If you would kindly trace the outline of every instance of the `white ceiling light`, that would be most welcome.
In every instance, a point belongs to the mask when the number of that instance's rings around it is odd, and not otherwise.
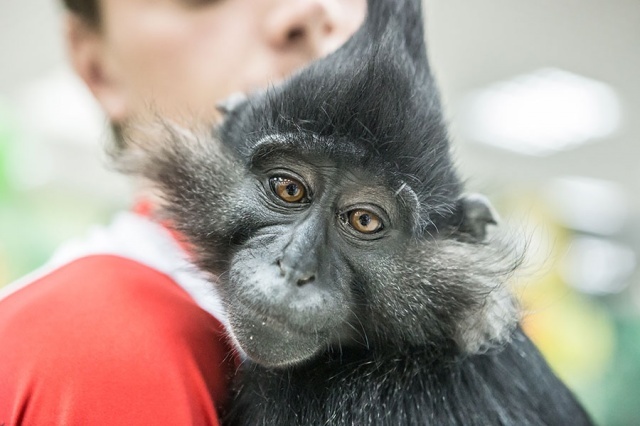
[[[472,93],[466,99],[462,108],[461,121],[467,137],[471,140],[530,155],[546,155],[575,147],[586,142],[610,136],[620,125],[620,105],[617,95],[611,87],[603,83],[581,76],[557,69],[544,69],[536,72],[498,83]]]
[[[548,206],[554,214],[556,219],[569,228],[584,232],[601,235],[613,235],[621,231],[629,215],[629,202],[630,196],[617,183],[581,176],[566,176],[552,181],[544,190],[544,195]]]
[[[574,239],[562,263],[561,274],[568,284],[580,291],[592,294],[600,294],[617,293],[623,290],[629,285],[629,281],[636,267],[637,263],[635,254],[631,248],[608,240],[592,237],[582,236]]]

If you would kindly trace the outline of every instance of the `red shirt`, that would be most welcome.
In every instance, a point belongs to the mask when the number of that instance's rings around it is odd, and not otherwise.
[[[124,215],[125,226],[98,231],[100,238],[93,238],[89,244],[77,244],[36,278],[30,278],[3,291],[9,295],[0,296],[0,425],[187,425],[218,425],[218,411],[226,399],[229,379],[234,367],[234,358],[224,330],[224,314],[216,303],[215,289],[195,271],[185,267],[184,256],[174,243],[168,251],[170,236],[145,218]],[[158,247],[162,249],[155,260],[145,256]],[[148,240],[151,233],[158,233],[160,245]]]

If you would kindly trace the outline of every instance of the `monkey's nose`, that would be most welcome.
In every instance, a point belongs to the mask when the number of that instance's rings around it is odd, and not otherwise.
[[[280,271],[280,275],[290,282],[295,282],[297,286],[301,287],[306,284],[313,282],[315,279],[315,273],[302,271],[291,267],[282,261],[282,259],[279,259],[275,262],[278,266]]]

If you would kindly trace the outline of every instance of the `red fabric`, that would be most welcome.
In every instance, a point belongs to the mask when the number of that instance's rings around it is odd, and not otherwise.
[[[76,260],[17,291],[0,301],[0,425],[184,425],[218,425],[217,409],[225,402],[233,360],[222,326],[215,318],[197,306],[191,297],[168,276],[132,260],[110,255],[93,255]]]
[[[170,222],[161,222],[166,232],[167,230],[179,247],[189,256],[194,252],[193,248],[186,240],[183,236],[172,227]],[[153,216],[155,207],[154,204],[147,199],[141,197],[135,204],[132,211],[138,215],[149,218],[151,220],[155,220]]]

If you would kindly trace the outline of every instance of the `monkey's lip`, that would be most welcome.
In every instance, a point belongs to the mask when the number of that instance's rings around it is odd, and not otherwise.
[[[272,316],[259,313],[238,303],[236,311],[230,311],[231,335],[241,350],[253,361],[263,365],[275,367],[295,364],[313,356],[323,347],[324,334],[319,332],[308,332]]]
[[[284,332],[293,333],[302,336],[317,336],[320,331],[316,329],[310,330],[303,328],[283,319],[281,315],[267,314],[252,308],[245,303],[240,301],[239,305],[240,309],[236,313],[236,315],[242,317],[242,321],[247,321],[255,326],[266,327]]]

